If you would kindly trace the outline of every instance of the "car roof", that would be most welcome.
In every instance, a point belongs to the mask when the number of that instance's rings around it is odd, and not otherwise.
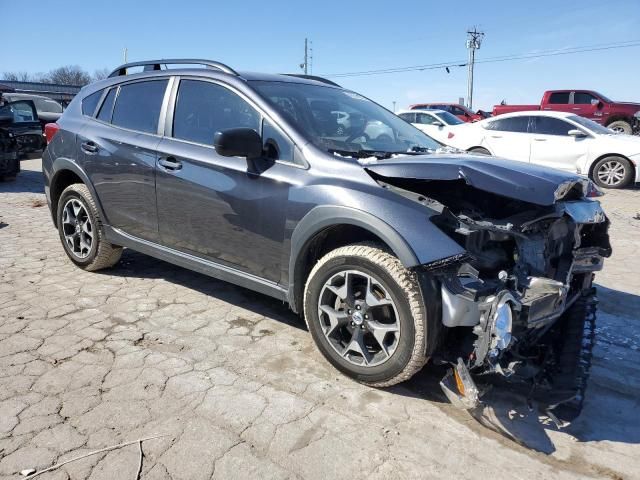
[[[216,79],[214,80],[226,79],[233,81],[261,81],[303,84],[318,86],[323,86],[329,88],[343,88],[335,84],[329,84],[326,79],[315,80],[313,76],[309,76],[301,77],[296,74],[275,74],[251,72],[239,72],[235,74],[224,73],[216,69],[208,68],[198,68],[188,67],[186,68],[172,68],[157,70],[152,70],[133,73],[125,75],[119,75],[111,76],[85,86],[82,91],[84,97],[100,89],[105,88],[122,83],[139,80],[170,76],[189,76]]]
[[[395,114],[408,113],[420,113],[433,114],[437,114],[448,113],[448,112],[438,109],[403,109],[405,110],[400,110]]]
[[[59,103],[57,101],[46,96],[31,94],[26,93],[10,92],[4,92],[3,95],[4,97],[9,98],[13,97],[17,98],[32,99],[41,99],[53,101],[57,103]]]
[[[513,112],[502,114],[486,119],[487,120],[492,120],[502,118],[508,118],[524,116],[544,116],[565,119],[574,116],[575,114],[567,112],[563,112],[546,110],[533,110],[531,111],[525,111]]]
[[[458,103],[448,102],[420,102],[422,103],[417,103],[415,104],[416,106],[421,105],[447,105],[460,106],[466,108],[465,106]]]

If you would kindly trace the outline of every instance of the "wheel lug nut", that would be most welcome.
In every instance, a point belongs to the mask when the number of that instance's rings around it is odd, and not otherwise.
[[[367,319],[369,318],[368,314],[364,314],[364,318]]]
[[[356,310],[360,310],[361,309],[360,305],[356,305]]]
[[[365,329],[365,328],[364,324],[360,326],[361,329]]]
[[[352,314],[352,310],[350,308],[348,311],[349,316],[350,315]]]
[[[354,326],[356,324],[352,321],[350,322],[351,326]]]

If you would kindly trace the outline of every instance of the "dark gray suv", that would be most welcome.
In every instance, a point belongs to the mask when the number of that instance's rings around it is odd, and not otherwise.
[[[499,377],[523,388],[549,408],[560,405],[575,416],[582,403],[595,325],[595,296],[591,280],[609,253],[608,222],[598,202],[588,198],[597,192],[587,180],[570,174],[500,159],[450,153],[428,136],[367,98],[318,77],[240,73],[219,62],[181,59],[143,62],[120,66],[108,78],[83,88],[62,116],[43,157],[47,199],[66,254],[79,267],[91,271],[116,265],[124,246],[283,300],[303,316],[320,351],[336,368],[359,381],[374,386],[388,386],[410,378],[430,359],[452,366],[440,384],[449,398],[462,407],[475,407],[479,391],[473,379]]]

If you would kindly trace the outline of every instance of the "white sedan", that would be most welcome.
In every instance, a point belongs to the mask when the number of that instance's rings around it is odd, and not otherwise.
[[[460,125],[466,124],[454,115],[443,110],[403,110],[396,113],[399,117],[407,121],[439,142],[447,145],[451,145],[451,141]]]
[[[459,127],[455,136],[447,143],[457,148],[473,152],[493,155],[506,158],[579,173],[593,179],[600,186],[606,188],[621,188],[633,182],[640,182],[640,137],[618,134],[588,119],[569,113],[545,111],[531,111],[506,114],[473,123],[468,123]]]

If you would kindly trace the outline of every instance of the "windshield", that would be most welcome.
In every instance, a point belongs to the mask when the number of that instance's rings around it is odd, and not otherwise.
[[[353,92],[331,87],[288,82],[251,81],[252,86],[276,108],[278,112],[299,128],[306,137],[318,147],[332,153],[356,157],[375,156],[383,156],[395,153],[420,152],[433,151],[441,147],[441,144],[387,110],[362,96]]]
[[[441,112],[436,115],[448,125],[456,125],[466,123],[464,122],[454,115],[448,112]]]
[[[574,115],[567,117],[572,121],[590,130],[594,133],[599,134],[613,134],[613,131],[595,122],[586,118]]]

